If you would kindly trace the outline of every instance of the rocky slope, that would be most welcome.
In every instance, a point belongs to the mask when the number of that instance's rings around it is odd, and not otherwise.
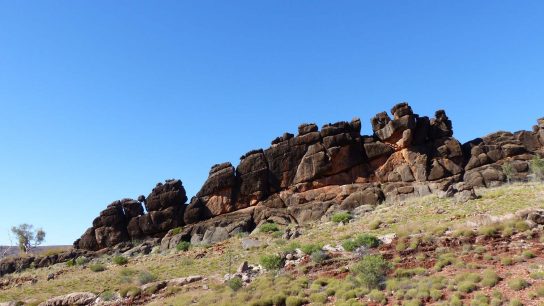
[[[271,221],[280,224],[312,222],[339,210],[372,210],[378,203],[431,194],[450,196],[458,194],[462,201],[474,196],[473,187],[494,187],[506,181],[508,175],[520,180],[528,180],[530,159],[544,155],[544,118],[538,120],[532,131],[498,132],[462,144],[453,137],[452,123],[443,110],[436,111],[434,119],[415,114],[407,103],[399,103],[391,109],[392,117],[383,111],[371,119],[373,135],[361,135],[361,123],[359,119],[325,125],[319,130],[316,124],[301,124],[297,136],[287,133],[273,140],[269,148],[250,151],[242,156],[236,169],[228,162],[212,166],[208,178],[200,190],[187,206],[187,195],[180,180],[170,180],[158,184],[147,197],[141,196],[137,200],[127,199],[113,202],[94,220],[92,226],[74,244],[75,248],[93,251],[118,245],[123,242],[163,237],[174,228],[182,228],[166,236],[162,243],[166,249],[182,240],[205,244],[220,241],[241,232],[249,232],[261,223]],[[504,173],[504,164],[509,164],[510,173]]]

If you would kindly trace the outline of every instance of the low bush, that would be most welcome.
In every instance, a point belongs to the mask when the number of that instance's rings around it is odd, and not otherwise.
[[[138,296],[142,293],[141,292],[140,288],[133,286],[127,286],[122,288],[121,288],[119,292],[120,296],[124,298],[128,297],[129,298],[133,298]]]
[[[270,270],[275,270],[280,269],[282,264],[282,260],[280,256],[276,255],[262,255],[260,259],[260,263],[265,269]]]
[[[106,270],[106,267],[102,264],[96,263],[98,264],[93,264],[89,266],[89,269],[93,272],[101,272]]]
[[[523,303],[518,299],[513,299],[513,301],[512,299],[508,305],[511,306],[523,306]]]
[[[374,289],[379,288],[380,284],[384,280],[387,273],[391,268],[391,264],[384,259],[381,255],[369,255],[364,257],[353,267],[352,272],[359,283],[363,286],[369,289]]]
[[[112,258],[114,259],[112,260],[114,264],[119,265],[124,265],[128,263],[128,259],[126,257],[120,256],[116,256]]]
[[[185,252],[188,251],[191,245],[191,243],[187,241],[180,241],[176,246],[176,250],[179,251]]]
[[[322,245],[316,244],[304,244],[306,245],[302,245],[300,249],[301,249],[305,254],[310,255],[315,252],[318,251],[322,250]]]
[[[416,267],[418,268],[405,269],[407,268],[399,268],[395,270],[394,275],[395,277],[400,278],[409,278],[418,275],[425,275],[427,271],[425,268],[421,267]]]
[[[369,223],[369,226],[370,230],[375,230],[379,228],[382,223],[382,221],[378,219],[377,219],[373,220],[373,221]]]
[[[503,257],[505,258],[501,258],[501,264],[505,266],[509,266],[513,264],[513,259],[509,257]]]
[[[544,297],[544,286],[541,286],[535,289],[535,295],[539,297]]]
[[[114,292],[112,291],[106,291],[100,294],[100,298],[104,301],[111,301],[115,300],[116,296]]]
[[[460,283],[458,287],[458,290],[463,293],[469,293],[473,291],[477,288],[476,284],[472,281],[468,280],[465,280]]]
[[[241,278],[237,277],[235,277],[230,279],[226,282],[228,287],[235,291],[239,290],[243,286],[243,282]]]
[[[301,298],[297,296],[290,296],[286,298],[285,303],[286,306],[299,306],[303,305],[305,301]]]
[[[311,254],[311,258],[313,262],[319,264],[323,262],[327,259],[327,255],[324,251],[320,250],[319,250],[317,251],[316,251]]]
[[[374,289],[368,294],[368,298],[373,302],[381,304],[385,304],[386,302],[386,298],[384,293],[378,290]]]
[[[75,261],[76,265],[80,266],[83,265],[87,264],[89,261],[89,259],[84,256],[79,256],[81,257],[77,257]]]
[[[181,233],[182,229],[182,227],[177,227],[173,229],[172,228],[171,233],[173,235],[177,235]]]
[[[508,280],[508,285],[510,289],[517,291],[519,291],[529,287],[529,283],[523,279],[516,278],[509,281]]]
[[[358,236],[354,239],[347,240],[342,243],[342,247],[347,251],[351,252],[362,246],[364,246],[368,248],[374,248],[380,245],[380,240],[376,237],[372,235],[367,234],[363,234]]]
[[[138,283],[141,285],[147,284],[152,282],[156,280],[157,278],[156,276],[147,271],[141,271],[138,275]]]
[[[531,259],[535,257],[535,254],[531,251],[527,250],[523,252],[522,255],[524,257],[527,259]]]
[[[481,285],[489,288],[493,287],[500,281],[500,277],[497,275],[495,271],[491,270],[485,270],[483,273],[483,277],[481,281]]]
[[[331,217],[331,221],[335,222],[336,223],[347,223],[352,217],[350,213],[348,212],[336,212],[338,213],[334,213]]]
[[[323,304],[327,302],[328,298],[328,296],[324,293],[315,293],[310,295],[309,300],[314,303],[318,303]]]
[[[269,233],[279,231],[279,228],[277,224],[273,223],[264,223],[259,227],[259,231],[263,233]]]

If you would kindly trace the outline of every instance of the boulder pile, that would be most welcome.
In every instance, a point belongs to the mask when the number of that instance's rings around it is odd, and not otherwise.
[[[111,203],[93,222],[92,226],[74,244],[77,249],[96,250],[111,247],[125,241],[163,238],[162,248],[171,248],[181,241],[196,243],[213,243],[242,232],[250,232],[263,222],[274,222],[278,224],[302,224],[326,217],[338,210],[368,211],[384,201],[398,201],[409,197],[436,194],[447,196],[458,194],[462,202],[474,197],[474,187],[491,187],[504,183],[507,179],[528,180],[530,161],[536,156],[544,156],[544,118],[538,120],[532,131],[498,132],[462,144],[453,137],[452,123],[444,110],[437,110],[433,118],[416,115],[408,103],[399,103],[391,109],[390,114],[382,111],[371,119],[372,135],[361,135],[361,121],[356,118],[351,121],[326,124],[319,129],[315,123],[299,125],[297,135],[286,133],[273,140],[269,148],[251,151],[241,156],[239,165],[235,167],[229,162],[213,165],[208,178],[198,193],[188,203],[181,180],[170,180],[158,184],[147,197],[141,196],[137,200],[125,199]]]

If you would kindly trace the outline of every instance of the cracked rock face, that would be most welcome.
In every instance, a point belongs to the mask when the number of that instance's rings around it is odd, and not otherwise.
[[[286,133],[272,141],[268,148],[249,151],[241,157],[238,166],[234,167],[230,162],[214,165],[200,190],[187,205],[187,196],[180,180],[169,180],[158,184],[147,197],[139,196],[138,200],[126,199],[113,202],[94,220],[92,225],[74,245],[79,248],[93,250],[111,247],[122,242],[150,238],[161,238],[174,228],[183,227],[175,241],[194,241],[199,243],[219,241],[242,231],[252,231],[257,225],[268,221],[283,224],[312,222],[328,216],[338,210],[368,211],[383,201],[394,201],[416,196],[435,194],[451,196],[459,192],[458,201],[467,201],[474,197],[473,187],[495,187],[508,179],[527,180],[530,161],[536,156],[544,156],[544,118],[539,119],[531,131],[508,132],[500,131],[462,144],[454,138],[452,121],[444,110],[437,110],[433,118],[417,115],[408,103],[404,102],[393,106],[389,113],[381,111],[372,118],[370,135],[361,135],[361,121],[357,119],[325,124],[319,129],[316,124],[306,123],[299,126],[297,135]],[[504,173],[505,163],[512,169],[511,173]],[[172,244],[168,241],[163,244],[166,248]]]

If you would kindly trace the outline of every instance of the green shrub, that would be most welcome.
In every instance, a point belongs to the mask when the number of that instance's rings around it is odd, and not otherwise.
[[[283,294],[277,294],[272,297],[272,301],[274,305],[284,305],[286,301],[287,297]]]
[[[120,256],[116,256],[112,258],[114,259],[112,260],[114,264],[119,265],[124,265],[128,263],[128,259],[126,257]]]
[[[269,233],[279,231],[279,228],[277,224],[273,223],[264,223],[259,227],[259,231],[263,233]]]
[[[102,264],[96,263],[98,264],[93,264],[89,266],[90,270],[93,272],[101,272],[106,270],[106,267]]]
[[[384,280],[387,273],[391,268],[391,264],[384,259],[381,255],[369,255],[364,257],[353,267],[352,271],[355,276],[356,280],[363,286],[372,289],[379,288],[381,282]]]
[[[473,298],[470,305],[473,306],[488,306],[489,304],[489,298],[485,295],[481,293],[476,293]]]
[[[172,229],[171,233],[173,234],[171,235],[177,235],[181,233],[182,229],[182,227],[177,227],[173,229]]]
[[[425,268],[420,267],[416,267],[416,268],[407,269],[403,268],[399,268],[395,270],[394,275],[395,277],[400,278],[409,278],[418,275],[425,275],[427,271]]]
[[[362,246],[364,246],[368,248],[374,248],[380,245],[380,240],[376,237],[372,235],[367,234],[363,234],[358,236],[354,239],[347,240],[342,243],[342,247],[347,251],[352,252],[358,248]]]
[[[71,259],[67,261],[66,264],[67,267],[72,267],[76,265],[76,263],[75,259]]]
[[[317,250],[319,251],[316,251],[311,254],[311,258],[313,262],[319,264],[323,262],[327,259],[327,254],[321,250]]]
[[[336,212],[338,213],[334,213],[331,217],[331,221],[335,222],[336,223],[347,223],[352,217],[350,213],[348,212]]]
[[[375,230],[379,228],[382,223],[382,221],[378,219],[377,219],[373,220],[373,221],[369,223],[369,226],[370,230]]]
[[[176,249],[177,251],[181,251],[185,252],[188,251],[191,245],[191,243],[187,241],[181,241],[176,245]]]
[[[260,259],[260,263],[265,269],[270,270],[275,270],[280,269],[282,264],[282,260],[280,256],[276,255],[262,255]]]
[[[296,241],[289,243],[285,248],[284,246],[283,251],[286,253],[292,253],[296,251],[296,249],[300,248],[302,246],[297,242]]]
[[[449,253],[445,253],[447,254],[443,254],[439,255],[434,267],[436,271],[442,271],[443,268],[454,263],[455,262],[455,258],[453,254]]]
[[[138,283],[141,285],[147,284],[152,282],[156,280],[157,278],[156,276],[147,271],[141,271],[138,275]]]
[[[530,163],[530,169],[531,173],[535,176],[535,179],[540,180],[544,179],[544,159],[537,157],[539,156],[534,156]]]
[[[437,301],[441,300],[443,295],[441,290],[433,289],[430,292],[430,296],[433,301]]]
[[[461,292],[465,293],[469,293],[473,291],[477,288],[476,284],[472,281],[468,280],[464,280],[466,281],[463,281],[459,284],[458,289]]]
[[[537,271],[530,274],[531,279],[532,278],[535,279],[540,280],[544,279],[544,271]]]
[[[510,301],[509,306],[523,306],[523,303],[518,299],[514,299]]]
[[[501,264],[505,266],[509,266],[513,264],[513,259],[509,257],[505,257],[501,259]]]
[[[328,298],[326,294],[324,293],[313,293],[315,294],[311,294],[309,298],[311,302],[315,303],[319,303],[323,304],[327,302]]]
[[[528,287],[529,287],[529,283],[526,281],[522,279],[516,278],[518,279],[513,279],[508,282],[508,286],[513,290],[517,291],[522,290]]]
[[[113,301],[115,298],[116,297],[114,292],[110,291],[106,291],[101,294],[100,293],[100,298],[104,301]]]
[[[541,287],[537,287],[535,290],[535,295],[539,297],[544,297],[544,286],[539,286]]]
[[[322,245],[314,244],[305,244],[307,245],[302,245],[301,248],[302,252],[303,252],[308,255],[310,255],[315,252],[318,251],[322,250]]]
[[[497,275],[495,271],[491,270],[485,270],[483,273],[483,277],[481,281],[481,285],[487,287],[493,287],[500,281],[500,277]]]
[[[378,290],[374,289],[368,294],[368,298],[372,301],[376,303],[385,304],[386,300],[385,295],[384,293]]]
[[[234,291],[236,291],[243,287],[243,282],[241,278],[237,277],[236,277],[229,279],[227,282],[227,286],[233,290]]]
[[[135,297],[139,296],[141,292],[140,288],[133,286],[128,286],[120,289],[119,293],[121,297],[125,298],[126,297]]]
[[[290,296],[286,298],[285,305],[288,306],[300,306],[304,304],[304,300],[302,298],[295,296]]]
[[[84,256],[79,256],[81,257],[77,257],[75,261],[76,265],[80,266],[83,265],[87,264],[89,261],[89,259]]]
[[[527,259],[531,259],[535,257],[535,255],[532,251],[526,250],[528,251],[524,251],[522,254],[522,256],[526,258]]]
[[[369,248],[374,248],[379,246],[380,242],[380,240],[376,237],[372,235],[367,234],[363,234],[356,237],[355,242],[361,246],[365,246]]]

